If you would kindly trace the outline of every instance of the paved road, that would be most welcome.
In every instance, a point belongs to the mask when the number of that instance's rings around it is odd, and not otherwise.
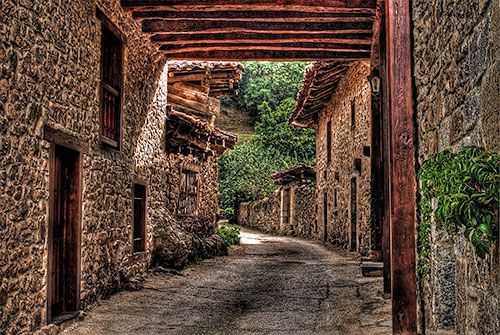
[[[362,278],[359,268],[359,262],[345,255],[328,249],[318,243],[295,238],[272,236],[244,229],[242,233],[242,245],[234,249],[229,257],[220,257],[202,262],[187,269],[180,275],[149,275],[143,290],[135,292],[120,292],[90,311],[83,321],[77,322],[65,330],[64,334],[76,335],[81,334],[183,334],[331,334],[390,334],[390,313],[389,300],[383,299],[380,292],[382,285],[381,278]]]

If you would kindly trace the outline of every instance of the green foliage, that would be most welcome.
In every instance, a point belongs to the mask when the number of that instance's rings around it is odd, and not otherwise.
[[[233,208],[233,216],[241,202],[257,200],[272,193],[277,188],[270,178],[272,174],[297,163],[306,163],[313,164],[315,157],[315,134],[313,130],[291,128],[288,123],[288,119],[295,106],[295,98],[302,82],[304,69],[307,63],[287,63],[247,62],[240,87],[241,93],[238,99],[240,106],[250,113],[257,116],[254,136],[244,138],[235,149],[219,159],[221,208]],[[232,211],[227,211],[228,217]]]
[[[427,276],[430,248],[431,217],[433,212],[432,199],[437,199],[437,204],[434,210],[434,218],[438,227],[444,228],[450,236],[454,236],[462,230],[467,239],[472,243],[479,257],[484,258],[490,251],[496,237],[494,216],[499,207],[500,195],[500,157],[497,153],[493,153],[477,147],[466,147],[456,154],[448,150],[440,153],[425,162],[420,169],[418,176],[421,181],[422,197],[420,204],[421,218],[418,235],[419,239],[418,249],[419,253],[419,275],[423,277]]]
[[[274,192],[275,186],[270,178],[271,174],[280,170],[288,165],[288,157],[284,157],[276,152],[268,150],[261,145],[255,137],[252,141],[239,145],[218,160],[220,175],[220,204],[222,208],[231,208],[236,209],[240,202],[256,200]]]
[[[295,98],[301,85],[303,78],[304,70],[308,63],[302,62],[252,62],[244,62],[245,70],[240,85],[240,94],[237,98],[238,105],[253,115],[258,115],[258,107],[262,102],[266,101],[271,109],[275,110],[283,100],[290,97]]]
[[[217,228],[216,233],[217,234],[222,238],[227,246],[235,245],[240,243],[240,228],[237,227],[233,225],[228,224],[224,224]]]
[[[304,129],[292,128],[288,123],[288,119],[296,104],[295,99],[291,98],[286,98],[273,110],[268,102],[264,101],[258,108],[259,112],[259,120],[256,124],[255,129],[258,136],[262,144],[266,149],[278,152],[282,155],[289,156],[291,161],[312,163],[315,158],[315,134],[313,130],[309,129]]]
[[[224,214],[223,217],[228,220],[234,217],[235,214],[234,209],[235,208],[229,207],[223,210]]]

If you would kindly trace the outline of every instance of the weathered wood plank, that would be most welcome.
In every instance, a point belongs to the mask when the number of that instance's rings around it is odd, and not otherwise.
[[[142,22],[142,31],[149,33],[159,33],[163,32],[176,33],[186,33],[215,32],[222,33],[226,32],[261,31],[269,32],[269,31],[292,32],[320,32],[331,33],[337,31],[371,31],[373,24],[371,20],[359,22],[354,21],[344,22],[266,22],[244,21],[227,21],[221,20],[217,21],[203,20],[182,20],[160,19],[153,20],[147,19]]]
[[[369,60],[370,56],[370,52],[329,52],[313,50],[302,51],[292,50],[285,51],[267,50],[250,50],[228,51],[219,51],[199,52],[192,52],[173,54],[170,55],[166,52],[166,57],[171,60],[201,60],[224,61],[240,61],[244,60],[267,61],[291,61],[300,60],[305,61],[328,60]]]
[[[172,73],[169,73],[169,83],[181,82],[192,81],[201,81],[207,79],[207,75],[204,71],[199,73],[190,73],[186,74],[180,73],[176,74]],[[224,72],[214,72],[209,75],[210,80],[241,80],[241,74],[233,72],[226,71]]]
[[[168,51],[170,53],[192,52],[218,50],[296,50],[303,50],[346,51],[361,51],[370,52],[370,46],[363,44],[359,45],[353,44],[329,43],[291,42],[289,43],[262,44],[260,43],[248,43],[232,44],[216,43],[201,45],[194,44],[178,45],[174,46],[170,45],[161,45],[160,50]]]
[[[414,117],[412,88],[412,68],[410,4],[410,0],[387,0],[386,5],[386,28],[388,52],[388,81],[390,92],[390,107],[391,155],[390,159],[391,195],[391,235],[393,334],[417,334],[417,298],[415,237],[416,233],[415,210],[415,170]]]
[[[210,7],[218,6],[227,9],[233,7],[250,10],[275,9],[276,10],[285,9],[292,7],[319,7],[342,8],[375,8],[375,0],[353,0],[349,1],[341,0],[121,0],[122,7],[129,10],[148,9],[163,9],[166,7],[173,7],[179,10],[189,10],[199,6]]]
[[[181,11],[163,10],[157,11],[137,11],[133,12],[133,18],[141,20],[148,19],[196,20],[220,20],[253,21],[280,22],[336,22],[344,20],[364,21],[373,19],[374,13],[372,9],[362,9],[358,10],[321,12],[299,11],[229,11]]]
[[[340,32],[317,34],[308,32],[300,33],[275,33],[271,31],[267,32],[242,32],[220,33],[171,34],[167,33],[156,34],[152,36],[152,41],[164,44],[176,45],[189,43],[192,44],[210,44],[216,42],[229,44],[252,43],[271,44],[276,43],[299,42],[335,43],[356,44],[371,44],[372,35],[371,30],[366,32],[357,31],[353,33]]]
[[[220,115],[220,100],[213,98],[207,96],[204,102],[201,102],[196,100],[192,100],[186,97],[185,93],[183,97],[170,92],[168,92],[167,99],[168,103],[174,103],[196,111],[200,114],[215,115]]]

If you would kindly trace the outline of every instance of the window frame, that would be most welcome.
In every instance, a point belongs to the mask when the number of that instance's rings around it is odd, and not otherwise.
[[[98,8],[96,8],[96,16],[99,20],[100,24],[100,35],[101,39],[100,52],[100,66],[99,89],[99,139],[102,146],[119,151],[122,149],[123,135],[123,117],[124,93],[125,61],[125,53],[127,41],[125,36],[115,24]],[[118,90],[104,80],[104,51],[102,41],[106,33],[108,34],[114,39],[120,42],[120,49],[119,53],[120,59],[119,65],[120,71],[120,75],[118,81]],[[116,124],[117,138],[112,139],[104,135],[103,127],[104,95],[105,90],[116,96],[118,101],[115,107],[117,115],[115,119]]]
[[[183,218],[195,217],[198,216],[199,204],[200,199],[199,195],[200,177],[199,178],[200,171],[198,167],[192,166],[184,166],[180,168],[179,181],[179,195],[177,205],[177,216]],[[181,182],[183,174],[188,175],[194,175],[195,180],[194,184],[195,192],[189,192],[183,191]],[[181,204],[183,200],[188,197],[182,197],[187,194],[189,198],[189,196],[195,196],[194,204],[195,208],[193,213],[181,213]]]

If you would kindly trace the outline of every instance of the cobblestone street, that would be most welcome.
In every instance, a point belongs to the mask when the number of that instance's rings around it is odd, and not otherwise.
[[[242,244],[232,250],[229,257],[220,257],[191,266],[178,275],[150,274],[143,290],[135,292],[121,292],[104,301],[98,306],[87,312],[85,318],[66,328],[64,334],[281,334],[390,334],[390,300],[382,297],[382,278],[362,278],[359,262],[348,255],[331,250],[318,243],[294,238],[273,236],[242,229]]]

